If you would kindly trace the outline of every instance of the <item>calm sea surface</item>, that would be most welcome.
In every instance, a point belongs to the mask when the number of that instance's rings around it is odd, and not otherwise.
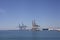
[[[4,31],[0,31],[0,40],[60,40],[60,32],[56,31],[24,31],[12,30],[8,31],[6,30]]]

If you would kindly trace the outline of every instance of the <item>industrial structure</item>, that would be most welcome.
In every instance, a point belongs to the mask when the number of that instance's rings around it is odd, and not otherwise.
[[[55,30],[56,31],[60,31],[60,29],[55,29],[51,26],[48,27],[50,28],[44,28],[41,30],[39,25],[36,24],[35,20],[33,20],[32,23],[32,28],[31,29],[27,29],[27,26],[22,23],[22,25],[19,24],[19,30],[23,30],[34,31],[41,31],[39,30],[44,31],[50,30],[49,31]]]
[[[32,26],[31,30],[34,31],[39,31],[40,29],[39,28],[40,26],[36,24],[35,20],[32,21]],[[26,28],[28,27],[22,23],[22,25],[19,24],[19,30],[28,30]]]
[[[26,28],[27,26],[22,23],[22,25],[19,24],[19,30],[26,30]]]
[[[32,31],[39,31],[39,28],[40,26],[36,24],[35,20],[33,20],[32,23]]]

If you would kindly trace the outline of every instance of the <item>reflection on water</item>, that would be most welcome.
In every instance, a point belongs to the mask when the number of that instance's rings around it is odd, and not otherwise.
[[[54,31],[36,31],[38,32],[34,31],[18,31],[14,30],[16,31],[0,31],[0,40],[60,40],[60,32]]]
[[[32,32],[32,38],[33,40],[37,40],[38,39],[36,35],[38,34],[36,32]]]

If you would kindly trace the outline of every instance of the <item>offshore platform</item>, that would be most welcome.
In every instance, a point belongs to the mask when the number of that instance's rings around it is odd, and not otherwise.
[[[33,20],[32,23],[32,31],[39,31],[40,29],[39,28],[40,26],[36,24],[35,20]]]
[[[39,28],[40,26],[36,24],[35,20],[32,21],[32,26],[31,30],[34,31],[39,31],[40,29]],[[27,26],[22,23],[22,25],[19,24],[19,30],[26,30]]]

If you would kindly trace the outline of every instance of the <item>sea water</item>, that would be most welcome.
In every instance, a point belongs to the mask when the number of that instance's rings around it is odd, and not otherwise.
[[[5,31],[3,30],[1,31],[0,32],[0,40],[60,40],[60,32],[56,31],[25,31],[13,30],[8,30],[10,31],[6,30]]]

